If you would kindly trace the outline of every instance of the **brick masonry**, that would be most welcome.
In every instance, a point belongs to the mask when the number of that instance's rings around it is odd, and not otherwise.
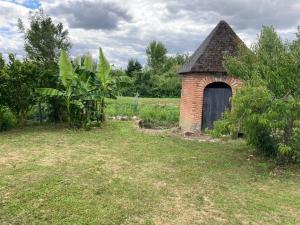
[[[219,75],[215,75],[208,73],[195,73],[193,74],[188,74],[182,75],[182,85],[180,105],[180,126],[183,131],[197,132],[201,132],[202,115],[203,107],[204,90],[206,86],[212,83],[217,82],[223,82],[229,85],[232,89],[233,96],[235,94],[237,89],[243,84],[242,80],[229,76]]]

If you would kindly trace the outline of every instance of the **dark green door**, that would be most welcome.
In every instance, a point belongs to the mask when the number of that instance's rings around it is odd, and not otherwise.
[[[217,120],[221,118],[223,113],[226,111],[224,110],[230,110],[231,107],[230,102],[230,97],[232,96],[232,92],[231,87],[224,83],[218,82],[209,85],[205,88],[204,93],[203,111],[202,128],[203,130],[208,129],[212,129],[213,127],[213,123]]]

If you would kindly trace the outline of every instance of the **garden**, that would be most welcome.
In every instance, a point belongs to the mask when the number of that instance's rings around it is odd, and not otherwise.
[[[41,10],[29,15],[29,29],[24,28],[23,21],[19,19],[19,29],[24,35],[25,58],[21,59],[10,53],[7,60],[0,54],[0,224],[190,224],[300,224],[300,88],[300,27],[294,41],[283,41],[272,27],[263,27],[257,41],[250,49],[241,45],[238,56],[225,55],[224,64],[228,72],[246,82],[231,99],[233,110],[224,113],[223,118],[214,123],[214,130],[205,130],[203,135],[212,137],[208,140],[193,139],[183,133],[179,127],[180,78],[176,72],[186,61],[189,56],[179,54],[170,56],[165,46],[161,42],[153,41],[146,47],[147,64],[143,66],[137,59],[130,59],[125,70],[110,64],[104,49],[100,48],[96,59],[89,52],[73,58],[70,53],[71,45],[68,32],[61,22],[57,24]]]

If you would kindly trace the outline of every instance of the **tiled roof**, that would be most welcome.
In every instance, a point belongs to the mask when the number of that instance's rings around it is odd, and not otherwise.
[[[224,54],[229,54],[233,55],[238,53],[239,45],[244,44],[242,41],[228,24],[224,21],[220,21],[219,23],[213,30],[196,51],[182,67],[179,72],[179,74],[194,73],[202,72],[221,73],[226,73],[225,69],[223,65]]]

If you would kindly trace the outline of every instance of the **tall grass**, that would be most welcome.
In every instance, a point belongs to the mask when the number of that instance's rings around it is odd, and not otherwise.
[[[179,99],[167,98],[140,98],[120,97],[116,100],[107,100],[107,108],[106,112],[107,116],[127,116],[131,117],[136,116],[143,120],[144,126],[152,128],[160,128],[158,127],[166,128],[173,127],[178,125],[179,117]]]

